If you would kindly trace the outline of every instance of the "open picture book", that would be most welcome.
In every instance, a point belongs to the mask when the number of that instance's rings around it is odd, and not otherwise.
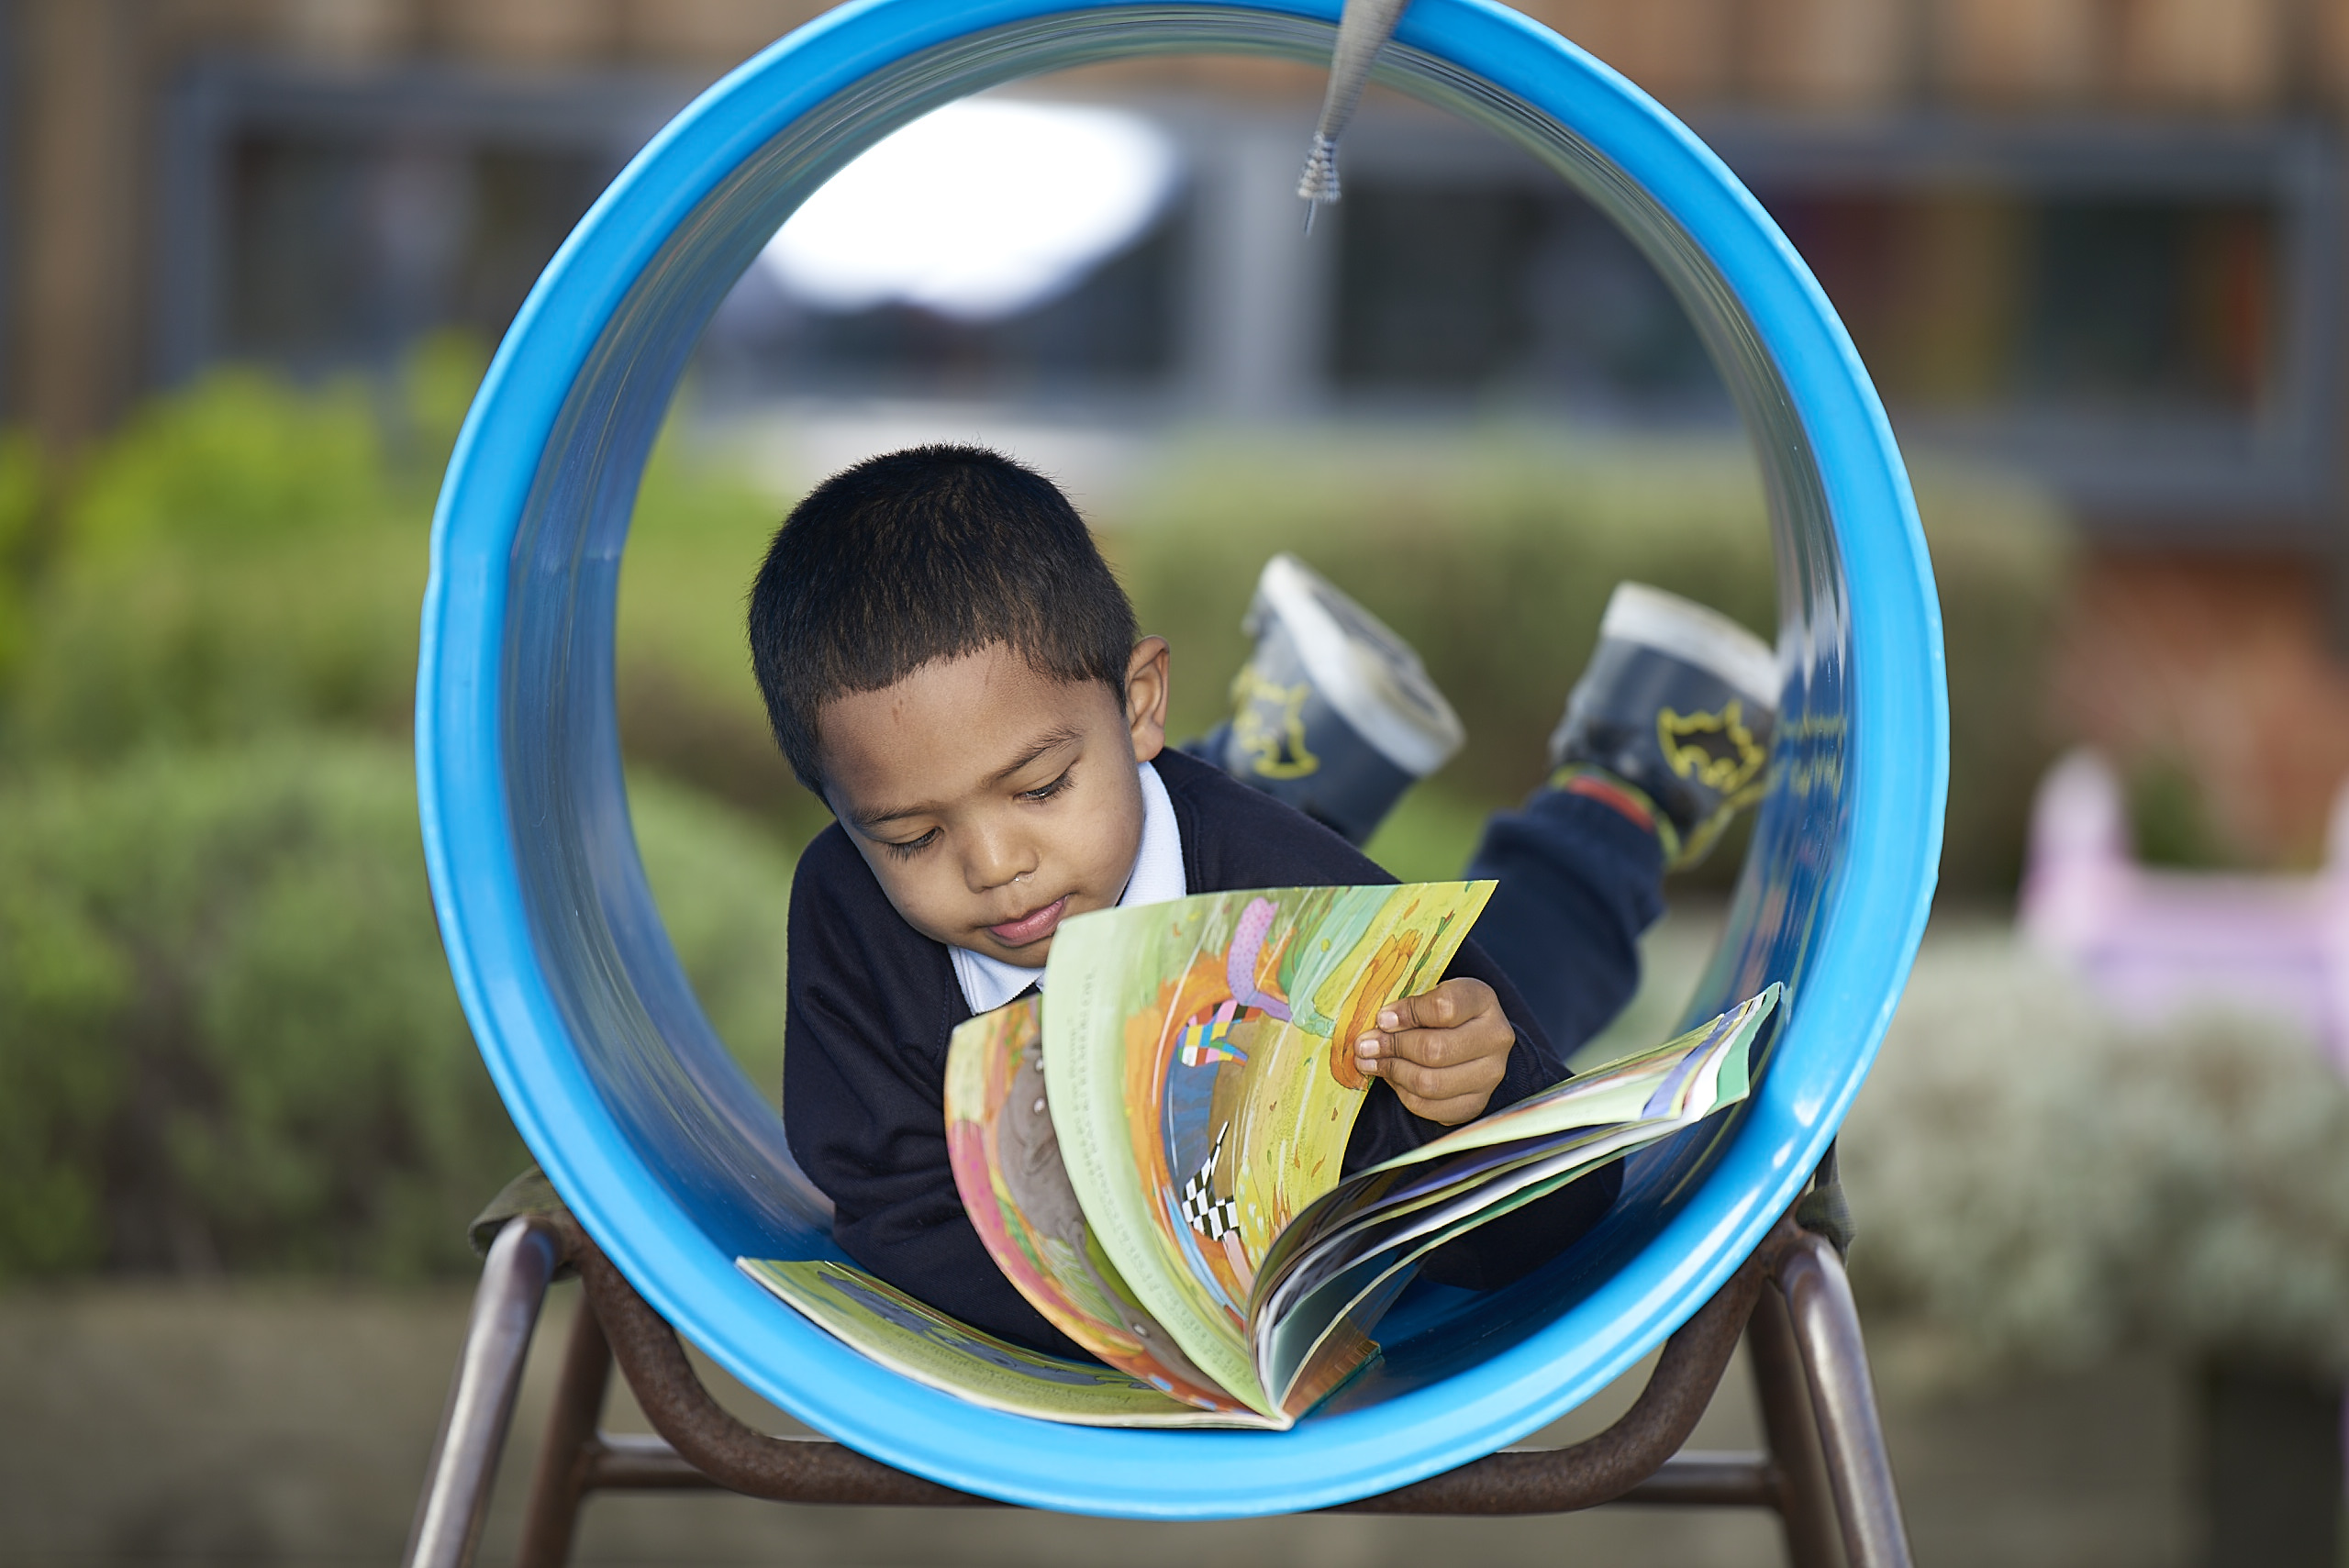
[[[975,1330],[850,1265],[826,1261],[738,1259],[742,1271],[845,1342],[903,1374],[994,1408],[1094,1425],[1287,1427],[1375,1362],[1376,1324],[1431,1250],[1745,1097],[1751,1047],[1780,998],[1775,985],[1682,1037],[1589,1071],[1349,1177],[1340,1168],[1369,1083],[1357,1072],[1353,1046],[1390,1002],[1431,989],[1442,975],[1494,886],[1491,883],[1235,891],[1082,916],[1060,928],[1038,994],[970,1020],[954,1032],[947,1065],[944,1111],[954,1176],[966,1210],[996,1263],[1039,1311],[1099,1362],[1050,1357]]]

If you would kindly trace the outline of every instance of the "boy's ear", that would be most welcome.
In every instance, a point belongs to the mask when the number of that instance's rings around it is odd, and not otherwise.
[[[1151,762],[1163,750],[1169,687],[1170,649],[1164,639],[1154,635],[1142,638],[1133,648],[1125,681],[1126,716],[1137,762]]]

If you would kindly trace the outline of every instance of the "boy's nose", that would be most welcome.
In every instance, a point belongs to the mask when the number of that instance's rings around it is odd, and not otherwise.
[[[966,861],[966,882],[974,893],[994,892],[1033,874],[1039,863],[1031,847],[1010,839],[987,837],[975,841]]]

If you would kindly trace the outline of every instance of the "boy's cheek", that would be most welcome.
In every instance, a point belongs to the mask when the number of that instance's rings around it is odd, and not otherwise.
[[[907,923],[932,940],[952,942],[954,939],[946,929],[945,912],[934,891],[925,886],[925,878],[907,868],[889,865],[877,855],[867,860],[889,904]]]

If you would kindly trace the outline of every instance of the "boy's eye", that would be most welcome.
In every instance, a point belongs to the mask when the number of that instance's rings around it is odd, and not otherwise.
[[[1045,785],[1022,793],[1019,798],[1033,801],[1048,800],[1063,791],[1070,783],[1073,768],[1063,772]]]
[[[907,859],[938,840],[940,829],[933,828],[915,840],[902,842],[884,841],[884,848],[894,857]]]

